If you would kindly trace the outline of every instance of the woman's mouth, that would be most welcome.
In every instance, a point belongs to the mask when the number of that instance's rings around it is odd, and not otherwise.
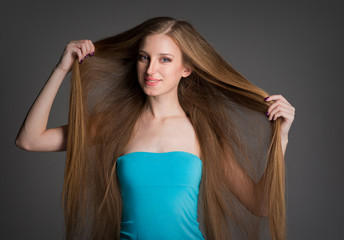
[[[149,86],[154,86],[158,84],[161,80],[150,77],[146,77],[145,80],[145,84],[147,84]]]

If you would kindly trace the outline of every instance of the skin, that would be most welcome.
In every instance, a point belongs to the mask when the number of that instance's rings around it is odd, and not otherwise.
[[[147,103],[143,113],[135,128],[135,134],[125,150],[124,154],[137,151],[161,152],[178,151],[186,151],[199,156],[199,148],[194,130],[189,120],[180,105],[178,99],[177,91],[179,82],[185,77],[191,75],[191,69],[183,64],[182,54],[179,48],[171,38],[163,34],[147,36],[141,43],[137,65],[138,80],[143,90],[147,95]],[[154,86],[149,86],[145,81],[147,78],[153,81],[158,79],[158,84]]]
[[[49,129],[47,129],[47,125],[50,111],[58,90],[62,82],[66,76],[71,70],[75,57],[81,62],[88,56],[93,56],[95,49],[93,43],[89,40],[78,40],[76,41],[72,41],[68,43],[60,59],[29,111],[23,123],[16,139],[15,144],[20,148],[29,151],[38,151],[42,152],[47,151],[66,151],[67,133],[67,125]]]
[[[200,157],[200,150],[196,135],[193,127],[179,103],[177,91],[179,82],[192,73],[191,68],[183,63],[181,50],[171,38],[164,34],[148,35],[141,43],[137,64],[138,81],[148,98],[143,112],[136,124],[133,136],[123,154],[139,151],[154,152],[187,151]],[[55,128],[47,129],[47,123],[52,104],[59,88],[64,78],[71,70],[74,59],[78,58],[80,65],[85,58],[93,56],[95,49],[93,43],[89,40],[69,41],[59,61],[31,108],[17,136],[16,145],[21,148],[28,151],[66,151],[67,125]],[[231,190],[246,207],[254,214],[258,216],[267,216],[267,211],[264,196],[264,177],[257,185],[235,161],[230,161],[231,167],[228,171],[229,186]],[[281,131],[282,152],[285,153],[288,141],[288,134],[295,116],[295,109],[282,95],[271,95],[265,101],[274,101],[267,110],[267,120],[274,121],[278,118],[282,118]],[[146,80],[160,81],[152,86],[148,85]]]
[[[283,155],[285,154],[286,149],[288,141],[288,134],[295,116],[295,108],[281,95],[272,95],[265,99],[265,101],[275,101],[274,103],[270,105],[266,113],[266,117],[267,116],[269,121],[274,121],[278,118],[281,117],[282,121],[281,126],[281,140]]]

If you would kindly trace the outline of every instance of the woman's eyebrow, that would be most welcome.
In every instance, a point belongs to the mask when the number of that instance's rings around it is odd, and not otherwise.
[[[169,53],[160,53],[156,55],[168,55],[173,57],[175,56]],[[142,50],[139,50],[139,52],[142,52],[148,55],[149,55],[146,51]]]

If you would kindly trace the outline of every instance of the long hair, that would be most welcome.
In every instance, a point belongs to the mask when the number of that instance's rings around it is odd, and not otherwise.
[[[122,208],[121,195],[116,173],[116,160],[121,155],[132,136],[134,127],[144,109],[146,98],[137,80],[136,65],[138,52],[141,41],[146,35],[163,33],[172,38],[180,48],[183,54],[183,61],[193,69],[191,75],[181,80],[178,87],[178,97],[181,105],[194,127],[201,151],[200,157],[203,164],[198,207],[200,227],[206,239],[260,239],[269,236],[273,239],[285,239],[285,206],[284,163],[280,139],[280,120],[269,122],[264,115],[270,103],[263,101],[268,94],[250,82],[232,68],[194,28],[190,23],[167,17],[152,18],[125,32],[95,42],[95,56],[87,59],[81,64],[74,62],[71,84],[67,155],[63,191],[66,234],[66,239],[119,239]],[[264,200],[267,204],[267,217],[254,216],[238,199],[229,187],[233,182],[241,186],[240,179],[234,179],[229,175],[234,165],[242,168],[255,184],[264,179]],[[261,203],[256,198],[257,206]]]

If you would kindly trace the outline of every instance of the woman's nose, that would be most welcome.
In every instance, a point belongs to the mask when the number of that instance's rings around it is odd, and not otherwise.
[[[147,68],[147,73],[148,75],[152,75],[152,74],[156,73],[157,69],[157,63],[156,65],[155,61],[151,60],[149,63],[148,67]]]

